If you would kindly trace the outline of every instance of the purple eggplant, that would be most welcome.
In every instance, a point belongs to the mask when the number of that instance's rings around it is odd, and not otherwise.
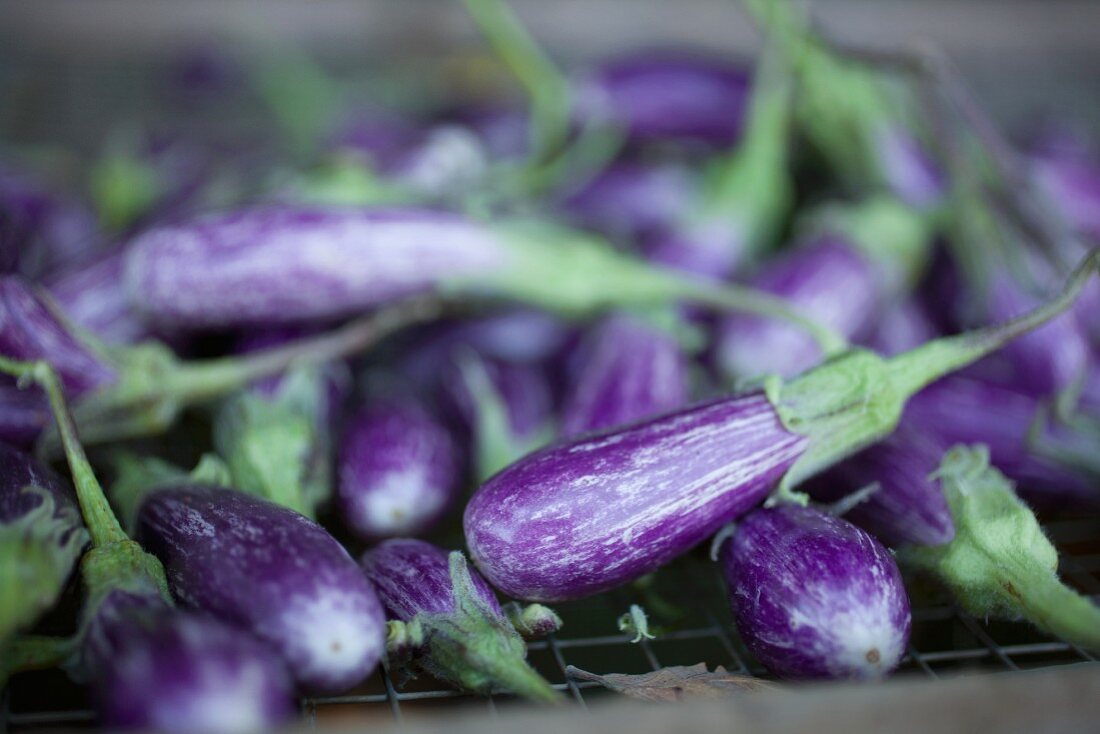
[[[939,332],[932,318],[918,300],[911,298],[893,304],[880,314],[872,332],[868,334],[866,342],[869,347],[886,356],[894,356],[914,348],[939,336]]]
[[[28,627],[56,601],[88,539],[73,490],[60,477],[28,455],[0,442],[0,648],[15,631]]]
[[[124,289],[119,286],[123,271],[123,250],[116,250],[49,281],[46,286],[51,296],[72,323],[86,330],[107,343],[118,345],[132,344],[151,337],[150,332],[130,303]]]
[[[0,354],[16,359],[25,360],[46,359],[58,371],[69,394],[75,397],[95,388],[115,382],[118,376],[116,368],[82,342],[68,329],[31,285],[17,276],[2,276],[0,280]]]
[[[668,411],[684,405],[688,399],[688,368],[687,359],[676,337],[668,330],[641,317],[627,313],[617,313],[604,318],[591,329],[582,343],[575,375],[567,391],[568,396],[562,410],[561,433],[566,436],[607,428]]]
[[[433,528],[457,500],[462,480],[461,462],[455,442],[447,429],[418,402],[409,397],[373,399],[350,420],[344,434],[340,451],[337,501],[344,523],[362,538],[377,539],[419,534]]]
[[[761,501],[807,448],[808,438],[785,430],[769,400],[761,393],[705,403],[606,433],[583,436],[532,454],[494,476],[472,497],[465,511],[466,540],[473,560],[494,586],[519,599],[557,601],[588,596],[640,577],[704,541],[723,525]]]
[[[652,419],[566,441],[524,457],[487,481],[471,498],[463,518],[466,540],[474,562],[491,583],[514,597],[537,600],[566,600],[597,593],[640,577],[704,541],[720,527],[755,506],[775,487],[778,499],[789,498],[791,488],[891,434],[908,400],[931,382],[989,355],[1011,340],[1067,310],[1095,270],[1100,252],[1083,261],[1058,298],[1020,320],[936,340],[891,358],[854,348],[791,380],[770,379],[763,390],[692,406]]]
[[[947,178],[944,170],[909,128],[897,122],[884,122],[875,127],[870,136],[870,147],[873,152],[872,159],[882,181],[893,194],[904,203],[918,209],[930,209],[942,201],[947,190]]]
[[[751,77],[745,68],[724,60],[679,54],[647,52],[626,55],[604,62],[578,82],[576,115],[583,121],[612,124],[622,128],[633,142],[644,143],[669,141],[704,145],[708,147],[728,147],[739,137],[748,104]]]
[[[1030,503],[1042,509],[1100,506],[1100,494],[1094,478],[1059,459],[1072,442],[1070,436],[1057,433],[1032,435],[1045,402],[1031,392],[971,376],[953,376],[937,382],[915,396],[907,406],[907,421],[916,429],[945,446],[982,443],[989,447],[992,464],[1019,484],[1019,493]]]
[[[1092,156],[1078,144],[1067,144],[1047,139],[1032,149],[1032,175],[1050,203],[1054,206],[1068,224],[1079,233],[1094,239],[1100,239],[1100,159]]]
[[[92,681],[93,697],[101,725],[111,729],[176,732],[255,732],[287,723],[296,715],[291,678],[277,655],[250,634],[207,617],[171,609],[162,599],[115,591],[101,602],[88,628],[82,661]]]
[[[5,377],[0,377],[0,442],[22,449],[30,449],[50,420],[49,405],[40,393],[20,389],[14,382],[9,382]]]
[[[413,661],[432,675],[462,689],[482,693],[503,689],[537,701],[557,702],[561,696],[524,661],[526,649],[522,639],[503,612],[491,588],[476,572],[469,570],[461,552],[448,552],[424,541],[409,539],[391,539],[365,553],[362,564],[367,576],[374,584],[390,617],[390,646],[400,651],[411,652]]]
[[[173,594],[183,605],[203,611],[230,623],[245,626],[280,653],[299,684],[311,691],[341,691],[361,681],[378,665],[384,643],[384,615],[375,593],[344,549],[322,528],[300,514],[246,494],[212,486],[171,486],[152,490],[140,504],[137,523],[139,540],[163,561]]]
[[[783,505],[755,511],[739,522],[731,538],[721,546],[719,561],[727,583],[735,625],[750,652],[773,674],[790,679],[847,678],[880,678],[895,668],[905,653],[911,626],[910,604],[895,560],[881,544],[858,527],[810,507]]]
[[[935,546],[950,542],[955,532],[948,505],[932,476],[939,466],[945,446],[924,432],[917,430],[903,420],[902,426],[892,436],[860,453],[810,482],[807,492],[816,500],[840,502],[853,491],[873,487],[868,496],[855,504],[844,514],[844,518],[870,532],[888,547],[895,548],[907,545]]]

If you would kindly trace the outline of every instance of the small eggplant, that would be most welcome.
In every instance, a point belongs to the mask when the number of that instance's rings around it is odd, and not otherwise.
[[[470,571],[460,551],[449,552],[423,541],[410,539],[391,539],[365,553],[362,563],[367,576],[374,583],[391,619],[389,641],[391,652],[411,654],[414,662],[432,675],[461,689],[486,694],[502,689],[536,701],[559,702],[560,694],[525,662],[526,649],[523,640],[504,613],[488,584],[474,571]],[[536,605],[546,619],[553,619],[552,630],[561,624],[552,612]]]
[[[49,406],[44,397],[38,393],[21,389],[15,384],[0,376],[0,442],[21,449],[30,449],[50,420]]]
[[[890,552],[864,530],[810,507],[785,504],[751,513],[738,523],[731,538],[721,546],[719,561],[727,583],[735,626],[751,652],[770,672],[787,679],[842,678],[880,678],[895,668],[905,653],[911,626],[910,606],[899,569]]]
[[[0,442],[0,649],[12,634],[28,627],[55,602],[89,539],[71,486],[30,456]]]
[[[465,510],[464,529],[472,559],[491,583],[513,597],[541,601],[568,600],[594,594],[640,577],[695,546],[764,499],[778,484],[778,498],[789,497],[791,488],[892,433],[909,398],[930,383],[985,356],[1069,308],[1095,270],[1100,251],[1083,261],[1059,297],[1022,319],[969,333],[938,339],[890,359],[855,348],[791,380],[771,379],[764,390],[696,405],[649,420],[563,442],[524,457],[491,478],[472,497]]]
[[[344,434],[340,450],[337,501],[344,523],[359,536],[371,540],[418,534],[434,527],[456,501],[461,487],[461,463],[455,443],[448,430],[425,407],[410,397],[372,400],[350,420]]]
[[[218,487],[177,485],[150,488],[137,513],[138,537],[165,565],[170,588],[183,606],[200,610],[230,623],[245,626],[281,654],[298,683],[308,690],[337,692],[357,684],[373,670],[382,655],[385,635],[383,611],[373,590],[342,546],[318,525],[296,512],[239,492]]]
[[[83,342],[62,322],[32,285],[17,276],[2,276],[0,280],[0,354],[14,359],[25,360],[46,359],[58,371],[69,395],[76,397],[95,388],[115,382],[118,378],[117,369],[104,358]]]
[[[106,343],[118,345],[133,344],[150,337],[150,332],[131,305],[124,289],[119,287],[123,270],[123,250],[115,250],[49,281],[46,286],[51,296],[72,323],[86,330]]]
[[[562,411],[562,435],[568,436],[627,423],[680,407],[688,401],[688,368],[687,359],[676,337],[668,330],[637,315],[623,312],[606,317],[593,327],[582,342],[575,376],[567,391],[568,396]]]
[[[611,124],[623,129],[631,141],[636,143],[675,142],[715,147],[729,147],[740,135],[750,92],[750,75],[746,69],[722,59],[664,53],[639,53],[613,58],[591,71],[577,83],[575,115],[582,121]]]
[[[1081,149],[1081,144],[1073,141],[1060,142],[1048,138],[1031,149],[1032,175],[1050,203],[1057,208],[1066,222],[1077,232],[1091,238],[1100,238],[1100,160]]]

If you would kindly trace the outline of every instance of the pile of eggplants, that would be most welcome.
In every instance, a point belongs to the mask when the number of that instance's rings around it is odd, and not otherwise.
[[[230,94],[265,106],[262,142],[234,149],[212,133],[181,135],[125,119],[80,187],[13,148],[0,159],[0,678],[58,665],[88,688],[100,724],[111,728],[253,732],[291,721],[296,697],[348,693],[385,665],[396,682],[422,673],[473,694],[509,693],[552,705],[565,690],[526,660],[526,639],[558,632],[563,619],[545,606],[613,591],[640,599],[684,555],[708,566],[745,648],[776,678],[879,679],[904,663],[909,644],[911,580],[930,577],[971,614],[1025,621],[1078,647],[1100,652],[1100,608],[1057,578],[1058,555],[1039,521],[1100,512],[1100,142],[1051,124],[1017,145],[974,116],[942,69],[921,80],[831,44],[796,2],[745,0],[764,42],[756,60],[689,51],[623,53],[566,73],[541,49],[503,0],[465,0],[469,13],[522,93],[487,102],[431,87],[409,108],[351,102],[341,83],[297,53],[246,60],[228,50],[217,61],[219,94],[187,94],[188,104],[213,117]],[[68,635],[45,636],[39,623],[66,595],[80,606],[51,613],[50,633],[68,618]],[[675,608],[651,604],[658,631],[677,625]]]

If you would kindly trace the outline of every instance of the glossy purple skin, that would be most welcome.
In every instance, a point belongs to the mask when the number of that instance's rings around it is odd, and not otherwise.
[[[385,631],[383,610],[371,586],[344,548],[320,526],[295,512],[243,493],[211,486],[189,486],[154,490],[141,505],[137,522],[139,543],[163,561],[171,590],[180,603],[251,631],[280,654],[299,684],[311,692],[339,692],[359,683],[374,669],[383,654]]]
[[[666,53],[639,52],[612,59],[589,73],[578,85],[576,115],[582,120],[609,121],[623,128],[633,143],[669,141],[703,144],[709,147],[729,147],[740,137],[750,94],[750,70],[720,59]]]
[[[124,256],[122,250],[115,250],[49,281],[46,286],[51,296],[72,322],[108,343],[119,345],[132,344],[151,337],[151,333],[131,304],[124,289],[120,287]]]
[[[608,166],[585,183],[580,189],[571,191],[559,207],[568,219],[582,228],[599,232],[619,242],[632,245],[657,232],[669,230],[691,206],[697,194],[697,182],[684,167],[675,165],[648,165],[627,161],[620,161]]]
[[[723,526],[761,502],[807,447],[807,438],[786,431],[764,394],[754,393],[703,403],[632,425],[566,441],[526,456],[488,480],[469,501],[464,518],[465,535],[472,557],[488,581],[514,598],[542,601],[559,601],[589,596],[641,577],[701,543]]]
[[[958,375],[945,378],[926,388],[909,400],[905,414],[907,423],[943,445],[983,443],[989,447],[991,463],[1018,484],[1017,491],[1027,502],[1040,509],[1100,506],[1100,492],[1092,479],[1028,448],[1028,433],[1037,412],[1043,404],[1043,400],[1028,392],[975,377]]]
[[[821,236],[772,262],[754,280],[754,286],[786,300],[789,307],[848,338],[854,338],[870,326],[881,300],[880,277],[871,263],[857,250],[843,239],[831,236]],[[787,322],[746,314],[737,314],[724,319],[718,325],[715,336],[716,359],[723,372],[732,377],[745,378],[765,375],[794,376],[817,364],[822,356],[818,345],[804,330]]]
[[[12,381],[4,377],[0,379],[0,442],[22,449],[30,449],[44,428],[53,419],[45,394],[32,389],[21,389]]]
[[[179,224],[154,227],[132,240],[126,261],[126,285],[136,306],[154,322],[186,328],[288,323],[323,320],[349,315],[403,296],[424,292],[459,279],[489,275],[511,265],[509,253],[502,241],[489,229],[457,215],[414,209],[370,210],[347,208],[273,206],[210,215]]]
[[[872,484],[879,485],[875,492],[844,514],[844,518],[871,533],[888,547],[896,548],[908,545],[935,546],[950,542],[955,534],[953,519],[942,490],[930,477],[939,467],[944,453],[948,447],[903,422],[902,426],[888,438],[845,461],[809,483],[805,489],[814,500],[833,502]]]
[[[486,372],[493,387],[506,408],[512,433],[518,439],[528,438],[547,424],[553,409],[551,388],[545,371],[537,364],[518,363],[467,353],[467,357],[477,359]],[[468,388],[464,374],[456,362],[446,366],[443,377],[445,395],[450,405],[456,412],[460,423],[470,432],[477,427],[478,408]]]
[[[590,330],[580,348],[579,361],[562,410],[561,433],[566,436],[612,427],[665,412],[683,406],[688,400],[688,363],[682,348],[673,334],[629,313],[617,313],[605,317]]]
[[[811,507],[782,505],[755,511],[743,519],[721,549],[719,561],[727,583],[734,620],[741,637],[758,661],[774,674],[789,679],[877,678],[894,669],[904,655],[911,627],[910,604],[897,566],[890,552],[863,530]]]
[[[118,374],[113,367],[81,343],[51,312],[35,288],[18,276],[2,276],[0,280],[0,354],[19,360],[45,359],[55,367],[71,399],[85,392],[115,382]]]
[[[440,521],[457,500],[461,489],[462,463],[455,442],[447,429],[418,402],[410,397],[374,399],[350,419],[341,442],[336,500],[345,524],[358,535],[368,540],[413,535],[428,531]]]
[[[874,143],[879,169],[887,186],[903,202],[915,208],[921,209],[933,207],[942,200],[946,191],[946,176],[942,169],[910,131],[900,126],[887,126],[876,132]]]
[[[82,526],[81,515],[74,491],[67,482],[27,453],[0,442],[0,525],[18,521],[43,503],[41,495],[25,492],[24,488],[32,486],[44,490],[51,496],[54,503],[54,520],[68,516],[72,521],[71,528],[57,538],[61,545],[65,544],[73,532],[77,532]]]
[[[18,272],[29,278],[36,278],[80,261],[97,251],[101,241],[94,216],[82,202],[50,189],[32,174],[0,162],[0,272]]]
[[[245,632],[210,618],[169,608],[157,599],[114,590],[105,598],[89,628],[84,660],[92,679],[94,700],[101,725],[113,729],[176,732],[252,732],[285,724],[296,714],[292,683],[283,663],[272,650]]]
[[[419,614],[446,614],[455,611],[454,591],[449,569],[449,552],[423,540],[400,538],[385,541],[365,553],[361,560],[362,567],[375,588],[390,618],[407,621]],[[499,603],[490,585],[471,567],[470,574],[475,592],[488,607],[503,616]]]

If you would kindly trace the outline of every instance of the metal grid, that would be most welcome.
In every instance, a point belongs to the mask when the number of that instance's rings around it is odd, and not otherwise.
[[[765,678],[769,675],[753,661],[732,631],[717,570],[701,557],[691,557],[658,575],[658,583],[647,593],[625,590],[557,607],[566,624],[560,634],[529,644],[529,661],[581,710],[600,698],[616,695],[593,683],[573,680],[565,673],[568,664],[598,673],[646,673],[666,665],[719,664],[732,671]],[[1054,640],[1023,624],[973,619],[937,596],[939,591],[918,581],[910,585],[914,604],[912,641],[897,675],[933,678],[949,675],[1015,671],[1069,664],[1098,663],[1097,657],[1074,646]],[[503,695],[477,697],[444,688],[425,675],[399,686],[387,671],[381,668],[370,680],[346,695],[306,699],[302,703],[302,718],[310,728],[353,720],[403,723],[404,718],[447,708],[460,712],[483,706],[494,716],[501,706],[515,705],[515,698]],[[72,706],[71,694],[81,701],[84,692],[67,682],[60,670],[17,675],[0,705],[0,732],[19,732],[50,728],[86,728],[94,725],[93,713],[84,706]],[[1100,602],[1100,518],[1059,521],[1046,527],[1063,554],[1062,578]],[[646,603],[660,632],[656,639],[633,644],[614,629],[615,619],[633,602]],[[671,607],[679,610],[679,617],[654,612],[654,608]],[[57,705],[42,702],[42,691],[52,691]],[[36,704],[19,704],[25,698],[36,698]]]

